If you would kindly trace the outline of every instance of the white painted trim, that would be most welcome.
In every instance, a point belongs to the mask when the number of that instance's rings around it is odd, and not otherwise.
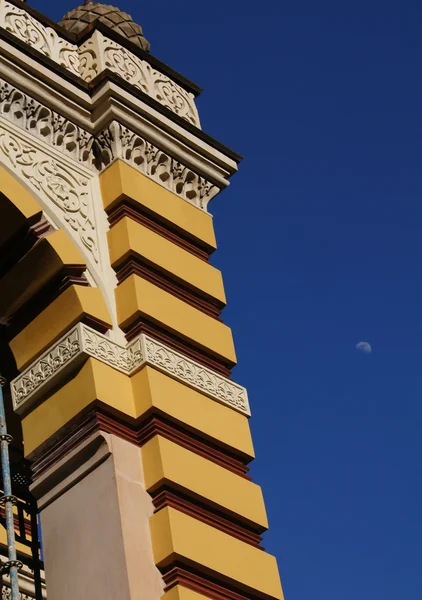
[[[14,410],[20,414],[27,411],[39,398],[46,395],[51,388],[55,386],[59,379],[75,369],[88,358],[92,357],[130,376],[146,365],[150,365],[179,381],[197,390],[215,400],[245,415],[250,416],[250,411],[247,393],[245,388],[175,351],[163,344],[144,334],[139,335],[136,339],[126,345],[119,344],[80,322],[37,359],[21,374],[11,382],[12,397]]]

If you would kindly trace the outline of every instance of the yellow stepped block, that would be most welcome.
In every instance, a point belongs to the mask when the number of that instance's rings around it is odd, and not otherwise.
[[[215,249],[216,245],[212,217],[208,214],[164,188],[121,160],[117,160],[100,175],[100,183],[104,208],[108,210],[124,197],[128,198],[142,206],[211,247]]]
[[[230,408],[223,405],[193,389],[150,367],[146,366],[131,378],[137,415],[141,415],[151,409],[155,408],[185,424],[244,454],[248,461],[255,457],[248,418]]]
[[[7,317],[20,308],[66,265],[76,265],[85,266],[85,261],[81,254],[74,244],[62,229],[53,233],[39,242],[18,262],[7,273],[0,281],[0,314]]]
[[[154,322],[158,322],[168,330],[175,332],[188,339],[197,345],[201,346],[224,358],[233,366],[236,362],[236,358],[231,329],[219,321],[207,315],[178,298],[136,275],[130,275],[116,290],[117,313],[120,327],[125,328],[135,321],[137,315],[143,315]]]
[[[142,456],[144,468],[144,478],[146,489],[151,492],[165,482],[173,483],[210,501],[266,530],[268,523],[261,488],[252,482],[194,453],[159,435],[149,441],[142,449]]]
[[[11,340],[10,344],[18,369],[21,370],[34,360],[38,354],[47,348],[63,335],[69,329],[86,315],[90,315],[111,326],[111,320],[100,288],[96,288],[74,285],[67,289],[56,298],[16,336]]]
[[[207,599],[209,600],[209,596],[205,596],[201,594],[189,589],[179,585],[177,585],[164,594],[161,600],[202,600]]]
[[[172,508],[164,508],[151,517],[150,524],[154,557],[157,566],[162,567],[170,565],[176,556],[179,562],[196,565],[197,568],[203,568],[217,576],[216,573],[236,583],[242,588],[249,588],[274,599],[284,600],[275,557],[264,552]]]
[[[22,427],[25,444],[25,456],[29,455],[86,407],[97,400],[132,417],[135,417],[134,405],[131,384],[128,376],[95,359],[89,358],[76,376],[66,383],[58,390],[46,399],[22,419]]]
[[[210,264],[199,258],[132,219],[125,217],[112,227],[108,234],[110,254],[112,266],[118,265],[130,254],[139,255],[161,269],[173,275],[222,303],[226,302],[221,272]]]

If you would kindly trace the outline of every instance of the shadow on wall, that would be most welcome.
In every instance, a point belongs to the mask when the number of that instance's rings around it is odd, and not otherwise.
[[[18,373],[15,361],[8,342],[6,332],[7,330],[4,324],[0,324],[0,375],[10,382]],[[22,449],[22,430],[19,416],[15,414],[12,407],[12,403],[9,384],[3,388],[4,395],[6,415],[8,431],[14,438],[13,446]]]

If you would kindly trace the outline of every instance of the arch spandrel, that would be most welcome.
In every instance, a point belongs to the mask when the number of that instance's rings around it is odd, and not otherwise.
[[[114,288],[117,282],[109,260],[106,234],[108,227],[107,218],[102,206],[101,195],[97,174],[93,173],[81,165],[64,156],[10,124],[0,119],[0,190],[18,209],[25,218],[30,218],[42,212],[57,229],[64,229],[85,259],[90,281],[101,290],[112,318],[113,324],[117,322],[115,312]]]

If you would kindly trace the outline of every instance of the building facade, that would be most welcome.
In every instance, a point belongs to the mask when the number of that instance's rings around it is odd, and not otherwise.
[[[9,428],[14,438],[12,468],[15,494],[21,499],[15,510],[19,557],[24,564],[20,577],[22,598],[77,599],[164,600],[283,600],[276,560],[261,548],[261,537],[268,524],[261,489],[248,476],[248,463],[255,457],[248,422],[250,414],[247,391],[230,377],[236,357],[230,328],[220,318],[226,300],[221,273],[208,262],[217,245],[207,203],[227,187],[241,157],[202,131],[195,101],[200,88],[152,56],[141,28],[127,14],[107,5],[88,3],[67,14],[57,25],[20,0],[0,0],[0,369],[11,385],[6,390]],[[42,556],[39,552],[37,513],[41,524]],[[6,556],[5,532],[0,534],[1,555]],[[4,577],[3,599],[9,597],[8,576]]]

